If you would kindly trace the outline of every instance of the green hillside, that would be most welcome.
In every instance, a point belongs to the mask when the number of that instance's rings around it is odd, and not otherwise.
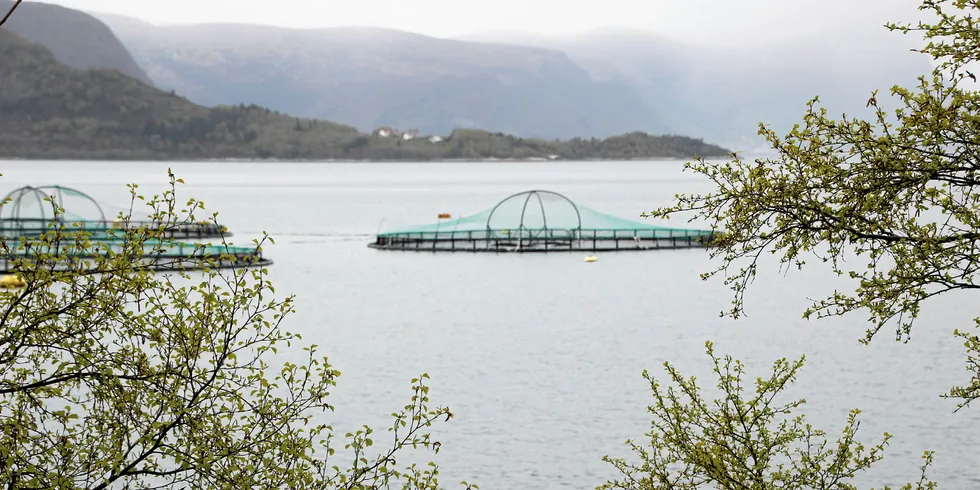
[[[440,143],[421,138],[408,141],[392,137],[384,138],[360,132],[353,127],[315,119],[295,118],[255,105],[204,107],[172,93],[164,92],[114,70],[72,68],[59,62],[46,47],[28,42],[5,29],[0,32],[0,157],[6,158],[145,159],[191,159],[236,158],[414,160],[458,158],[519,158],[546,157],[606,159],[709,156],[725,155],[728,150],[686,137],[660,137],[637,133],[601,140],[542,141],[474,130],[456,131]]]

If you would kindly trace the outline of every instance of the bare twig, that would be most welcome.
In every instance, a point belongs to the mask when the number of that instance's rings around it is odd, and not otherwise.
[[[6,22],[10,17],[16,8],[21,4],[22,0],[16,0],[14,4],[2,19],[0,19],[0,26],[1,26],[6,23]]]

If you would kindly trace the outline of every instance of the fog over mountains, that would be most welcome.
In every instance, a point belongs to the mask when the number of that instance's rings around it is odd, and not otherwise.
[[[785,131],[801,121],[807,102],[816,95],[832,113],[859,113],[875,88],[885,94],[894,84],[913,85],[919,76],[931,72],[929,57],[910,50],[922,46],[912,35],[855,25],[799,37],[791,42],[773,43],[751,48],[725,49],[689,45],[645,31],[624,29],[599,29],[576,35],[540,36],[531,33],[493,32],[470,35],[464,39],[546,48],[564,52],[595,79],[613,81],[627,85],[644,99],[646,110],[659,116],[659,121],[674,132],[694,134],[732,146],[744,146],[754,139],[759,121]]]
[[[59,59],[72,65],[114,68],[205,105],[254,103],[297,116],[318,118],[352,125],[363,131],[386,126],[444,135],[456,128],[479,128],[527,137],[553,138],[604,137],[637,130],[657,134],[681,134],[746,151],[758,147],[757,124],[763,121],[784,132],[800,121],[807,101],[817,94],[833,114],[858,112],[875,88],[886,92],[893,84],[910,85],[932,68],[927,57],[909,51],[920,44],[914,38],[866,24],[831,28],[818,33],[752,47],[705,46],[632,28],[604,28],[568,35],[543,36],[525,32],[486,32],[448,39],[383,28],[344,27],[303,29],[241,24],[157,25],[132,18],[96,12],[91,14],[106,24],[126,48],[119,52],[108,39],[86,56],[59,52],[57,45],[76,48],[85,41],[37,38],[63,36],[58,28],[22,28],[14,32],[50,47]],[[22,15],[27,20],[36,4],[27,3]]]
[[[294,29],[251,25],[158,26],[126,18],[96,14],[113,29],[154,82],[204,104],[235,103],[244,99],[302,116],[319,117],[351,124],[365,130],[381,126],[412,127],[427,133],[446,134],[456,127],[476,127],[524,136],[549,138],[604,137],[633,130],[696,136],[720,144],[745,148],[757,144],[757,124],[761,121],[786,130],[800,120],[806,102],[816,94],[836,113],[863,106],[872,90],[910,83],[931,69],[927,57],[908,51],[917,45],[911,37],[861,25],[756,48],[724,49],[691,45],[643,30],[606,28],[573,35],[546,36],[517,32],[487,32],[449,40],[389,29],[361,28]]]
[[[353,126],[320,118],[304,118],[281,111],[286,103],[299,111],[320,95],[323,85],[284,84],[300,79],[293,70],[316,66],[329,77],[339,66],[353,69],[347,76],[370,83],[387,70],[403,81],[409,73],[423,86],[430,81],[478,72],[510,84],[534,85],[523,77],[535,70],[580,70],[563,55],[552,51],[473,43],[458,58],[425,57],[429,38],[416,36],[422,47],[401,46],[406,54],[418,49],[426,69],[418,71],[418,60],[403,64],[371,61],[373,51],[349,49],[320,50],[296,64],[296,50],[274,53],[236,73],[228,73],[229,64],[212,63],[218,73],[204,69],[183,73],[204,81],[196,98],[204,98],[210,89],[229,89],[228,81],[240,90],[231,103],[201,105],[176,92],[155,86],[107,25],[88,14],[53,5],[32,2],[27,16],[15,17],[0,32],[0,158],[125,160],[226,159],[413,161],[504,159],[549,160],[609,160],[727,156],[730,150],[695,138],[630,131],[610,137],[554,141],[480,129],[471,121],[441,137],[413,132],[359,130]],[[365,37],[376,43],[392,33],[382,30],[334,29],[330,45],[359,43]],[[243,34],[241,25],[210,28],[210,42],[232,50],[246,43],[245,55],[260,52],[255,43],[226,42],[229,36]],[[283,91],[278,109],[245,102]],[[278,31],[244,28],[266,36],[259,43],[274,45]],[[434,115],[425,104],[404,115],[411,125],[413,114]],[[537,97],[545,103],[530,107],[566,108],[545,97]],[[357,117],[356,106],[371,107],[369,96],[366,103],[351,105],[350,118]],[[298,41],[317,45],[321,36]],[[221,51],[201,51],[202,60]],[[435,93],[432,99],[445,100],[445,93]],[[468,98],[472,93],[462,89],[457,95]],[[408,91],[406,101],[413,102],[416,94]],[[388,95],[389,88],[382,85],[379,95]],[[305,95],[294,88],[309,87]],[[402,33],[394,41],[408,41]],[[596,104],[596,112],[610,108]],[[529,52],[523,58],[512,52]]]

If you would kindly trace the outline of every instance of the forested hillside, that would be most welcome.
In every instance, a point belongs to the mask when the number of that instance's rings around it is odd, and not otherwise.
[[[353,127],[316,119],[296,118],[255,105],[204,107],[173,93],[160,90],[114,70],[73,68],[59,62],[49,50],[38,44],[30,43],[5,29],[0,31],[0,128],[0,157],[136,159],[193,159],[232,158],[419,160],[458,158],[586,158],[606,159],[709,156],[724,155],[727,150],[695,139],[677,136],[654,136],[638,133],[605,139],[560,141],[527,139],[479,130],[456,130],[441,142],[422,138],[383,137],[362,132]]]

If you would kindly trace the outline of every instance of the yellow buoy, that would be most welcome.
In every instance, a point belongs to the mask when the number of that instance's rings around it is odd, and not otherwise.
[[[597,261],[597,257],[593,255],[592,255],[585,257],[584,261],[588,263],[595,262]]]
[[[16,289],[26,287],[27,283],[23,278],[16,275],[8,274],[0,277],[0,289]]]

